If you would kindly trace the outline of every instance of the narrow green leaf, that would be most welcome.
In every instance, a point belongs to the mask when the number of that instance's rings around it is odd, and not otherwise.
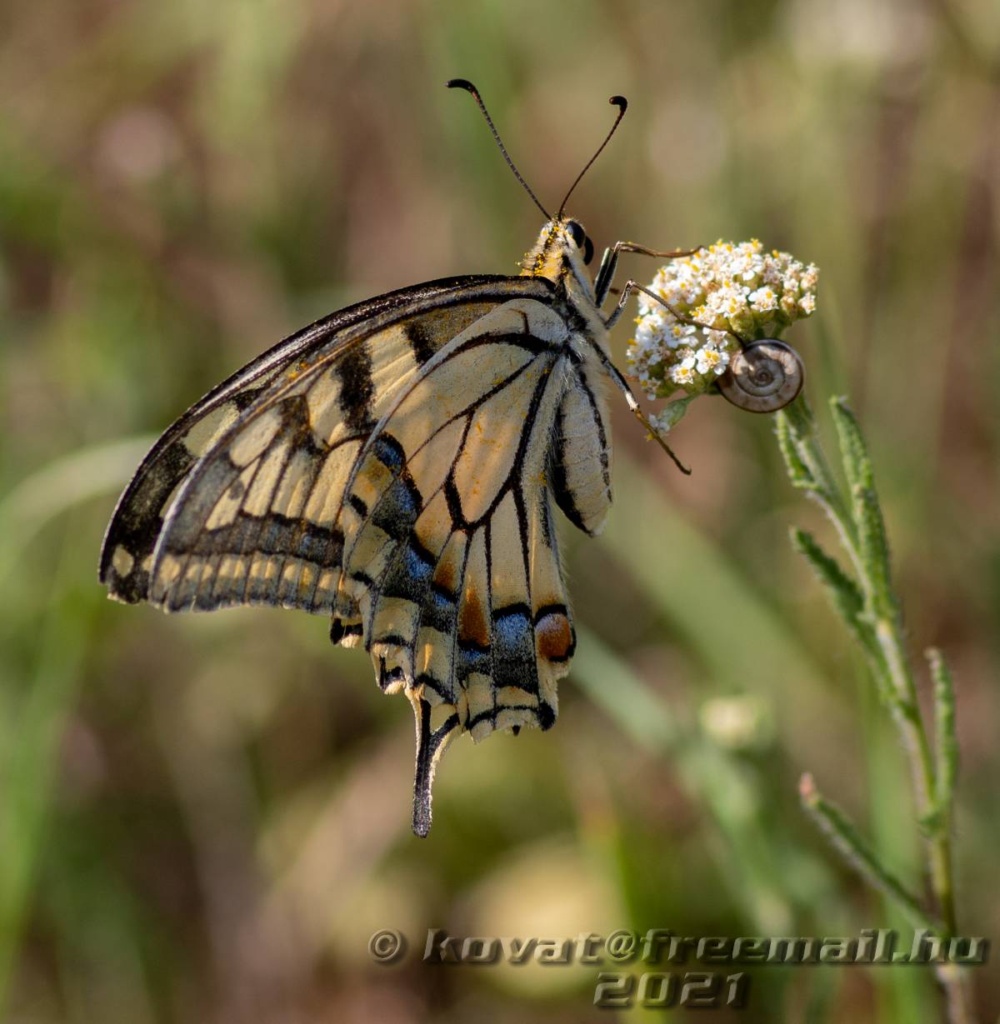
[[[775,416],[775,432],[780,451],[783,457],[790,481],[794,487],[800,488],[811,489],[817,485],[815,479],[805,463],[800,456],[798,449],[798,435],[789,417],[782,411]]]
[[[890,553],[884,521],[877,494],[873,487],[859,487],[852,490],[854,517],[857,525],[861,558],[869,586],[873,614],[877,617],[891,618],[895,616],[897,607],[891,584]]]
[[[845,475],[852,493],[857,487],[871,487],[873,483],[870,457],[857,420],[847,404],[846,398],[839,396],[831,399],[830,403],[838,438]]]
[[[934,684],[935,762],[935,800],[940,817],[939,826],[946,829],[950,820],[959,763],[959,750],[956,728],[956,706],[953,679],[941,652],[934,647],[925,652],[930,668]]]
[[[835,526],[849,550],[855,549],[854,524],[838,483],[831,472],[822,450],[813,413],[805,397],[801,394],[778,414],[778,439],[793,485],[805,490],[824,510]]]
[[[802,776],[800,783],[800,799],[805,810],[852,869],[871,886],[892,899],[915,927],[925,927],[937,932],[942,932],[939,922],[932,919],[916,897],[889,870],[881,861],[876,853],[865,841],[843,811],[820,794],[811,775],[807,773]]]
[[[847,574],[836,560],[824,551],[812,534],[794,527],[791,531],[791,540],[794,548],[806,558],[819,580],[826,589],[835,609],[849,629],[871,654],[875,651],[874,637],[871,630],[862,617],[864,610],[864,597],[859,587]]]
[[[836,426],[844,471],[850,488],[852,516],[857,530],[859,551],[865,578],[865,588],[874,617],[893,617],[896,613],[896,603],[891,588],[890,555],[884,520],[874,482],[874,474],[868,450],[856,418],[843,398],[834,398],[830,403]]]

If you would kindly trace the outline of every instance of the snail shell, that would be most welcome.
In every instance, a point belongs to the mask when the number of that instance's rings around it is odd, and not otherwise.
[[[793,348],[783,342],[771,338],[748,344],[739,352],[734,355],[727,370],[718,380],[719,389],[728,401],[741,409],[758,413],[774,412],[786,406],[800,393],[804,380],[804,369],[800,358]]]

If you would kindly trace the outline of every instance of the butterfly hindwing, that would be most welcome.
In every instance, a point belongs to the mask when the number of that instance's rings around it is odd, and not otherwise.
[[[346,538],[334,635],[340,640],[362,637],[373,658],[380,685],[389,692],[405,689],[417,713],[419,745],[415,828],[428,812],[434,761],[452,733],[468,730],[477,741],[497,728],[550,727],[556,716],[556,680],[567,672],[575,640],[551,523],[547,475],[558,412],[569,388],[579,386],[563,320],[539,302],[508,301],[443,348],[427,366],[427,373],[402,392],[368,441],[353,478],[341,521]],[[428,714],[443,724],[421,728]]]
[[[599,381],[590,367],[580,364],[575,367],[574,386],[567,389],[559,408],[550,466],[554,496],[561,510],[574,525],[590,535],[595,535],[602,529],[611,504],[610,445],[607,427],[608,415]]]

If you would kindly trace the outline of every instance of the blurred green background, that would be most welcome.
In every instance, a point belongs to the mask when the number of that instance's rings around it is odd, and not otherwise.
[[[426,842],[409,834],[413,719],[406,701],[380,696],[365,655],[330,648],[323,619],[265,609],[179,617],[109,603],[96,580],[97,551],[115,499],[152,437],[214,383],[292,330],[345,303],[415,282],[461,273],[512,272],[540,226],[538,213],[507,171],[469,97],[442,87],[454,75],[476,80],[520,168],[544,202],[554,206],[612,122],[611,93],[629,96],[629,116],[570,204],[600,247],[620,238],[671,248],[753,236],[821,266],[818,316],[788,335],[807,359],[811,401],[824,416],[827,395],[849,393],[872,444],[914,654],[930,643],[945,648],[957,678],[963,766],[957,838],[961,934],[1000,934],[997,677],[1000,558],[998,523],[1000,8],[993,0],[846,0],[470,2],[7,0],[0,15],[0,645],[0,990],[7,1019],[22,1022],[600,1021],[613,1015],[591,1007],[597,968],[447,968],[419,963],[427,927],[463,934],[560,936],[658,926],[686,935],[854,935],[864,927],[906,927],[829,854],[799,810],[796,789],[802,771],[852,813],[905,881],[920,888],[920,855],[904,764],[857,655],[786,537],[790,523],[830,531],[785,480],[769,423],[711,399],[696,403],[673,439],[695,475],[682,479],[615,398],[616,503],[604,538],[563,533],[581,640],[554,731],[454,743],[437,776],[434,829]],[[755,971],[744,1021],[943,1020],[928,969],[770,968]],[[391,969],[370,962],[367,936],[387,926],[410,935],[410,955]],[[1000,1014],[1000,980],[989,966],[974,973],[982,1020]],[[629,257],[623,272],[649,280],[652,261]],[[613,339],[621,364],[628,324]]]

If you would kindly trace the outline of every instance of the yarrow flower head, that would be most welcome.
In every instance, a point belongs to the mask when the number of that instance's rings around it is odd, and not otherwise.
[[[626,356],[630,371],[650,399],[669,397],[680,389],[685,395],[653,420],[656,428],[663,432],[679,420],[691,398],[710,390],[744,343],[764,338],[775,338],[794,321],[809,316],[814,311],[818,268],[812,264],[806,265],[784,252],[765,253],[759,240],[737,243],[719,241],[711,246],[674,260],[660,269],[648,289],[663,302],[641,292],[638,298],[639,314]]]

